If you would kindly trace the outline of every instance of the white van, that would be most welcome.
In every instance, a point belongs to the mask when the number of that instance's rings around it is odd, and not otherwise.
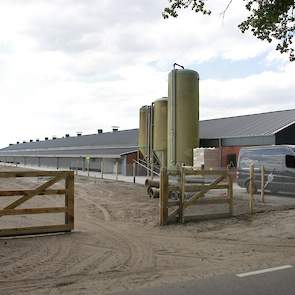
[[[270,190],[272,193],[285,192],[295,193],[295,146],[289,145],[279,145],[275,146],[262,146],[243,148],[240,151],[238,162],[237,182],[239,186],[244,187],[249,191],[249,169],[251,164],[254,164],[255,174],[255,193],[261,185],[261,167],[264,166],[265,172],[265,176],[266,190]]]

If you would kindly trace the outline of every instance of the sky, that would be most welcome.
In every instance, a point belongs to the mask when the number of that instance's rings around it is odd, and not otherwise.
[[[167,79],[174,62],[199,72],[200,78],[200,119],[207,119],[295,108],[295,63],[289,63],[287,56],[282,56],[274,50],[275,45],[260,41],[250,34],[242,34],[236,26],[248,15],[241,0],[234,0],[224,18],[219,15],[227,4],[227,0],[208,0],[208,5],[215,12],[210,16],[200,16],[188,10],[181,12],[178,18],[163,19],[161,13],[169,0],[0,0],[0,72],[1,126],[0,147],[4,147],[11,143],[40,139],[54,136],[61,137],[68,133],[73,136],[78,131],[88,134],[96,133],[98,128],[109,132],[114,124],[122,129],[137,128],[139,108],[159,98],[167,95]]]

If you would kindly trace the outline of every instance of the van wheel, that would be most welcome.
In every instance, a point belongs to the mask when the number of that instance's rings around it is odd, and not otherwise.
[[[251,188],[250,187],[250,182],[249,180],[246,184],[247,193],[250,193]],[[253,186],[253,194],[256,194],[257,192],[257,188],[255,184]]]

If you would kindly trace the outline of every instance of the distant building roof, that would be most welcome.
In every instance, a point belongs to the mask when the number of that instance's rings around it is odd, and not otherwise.
[[[31,142],[16,144],[12,145],[0,150],[0,155],[4,156],[9,155],[15,155],[54,156],[83,156],[88,155],[110,157],[116,157],[136,151],[138,148],[138,129],[120,131],[77,136],[73,137],[66,137],[36,142]],[[224,118],[207,120],[200,121],[200,139],[220,139],[245,137],[272,136],[285,128],[295,123],[295,109],[291,110],[279,111],[264,113]]]
[[[6,150],[41,149],[56,148],[74,147],[97,146],[114,146],[114,145],[122,147],[123,146],[137,146],[137,141],[138,129],[131,129],[127,130],[112,132],[100,133],[88,135],[70,137],[66,137],[40,141],[38,142],[30,142],[12,145],[1,150],[3,151]]]
[[[31,142],[16,144],[12,145],[0,150],[0,155],[29,155],[52,156],[62,155],[66,156],[89,155],[94,155],[99,156],[104,155],[111,157],[118,157],[121,155],[136,151],[138,146],[137,140],[138,136],[138,129],[132,129],[130,130],[126,130],[113,132],[101,133],[96,134],[71,137],[66,137],[36,142]]]
[[[295,109],[290,110],[278,111],[264,113],[232,117],[222,118],[218,119],[204,120],[200,122],[200,138],[205,139],[225,138],[242,137],[267,136],[275,134],[281,130],[295,123]]]

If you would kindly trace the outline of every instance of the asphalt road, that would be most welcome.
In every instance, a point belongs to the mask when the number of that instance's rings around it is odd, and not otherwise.
[[[276,270],[267,269],[268,272],[249,274],[242,274],[242,278],[235,274],[226,276],[215,277],[208,279],[199,280],[171,285],[162,286],[157,288],[141,289],[134,291],[126,291],[113,294],[116,295],[177,295],[181,294],[190,295],[247,295],[295,295],[295,270],[294,266],[289,268]]]

